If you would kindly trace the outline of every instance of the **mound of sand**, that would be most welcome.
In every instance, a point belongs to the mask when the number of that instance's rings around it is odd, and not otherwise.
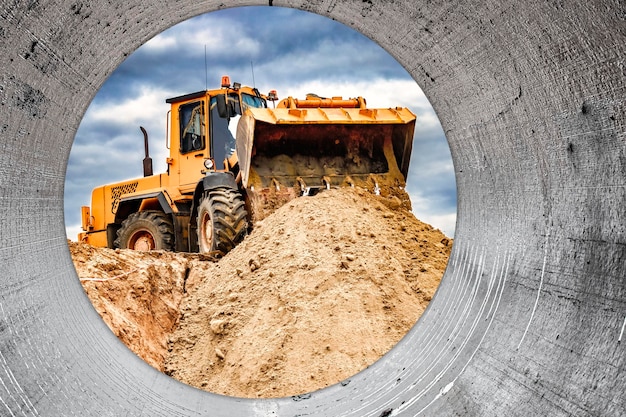
[[[147,362],[182,382],[211,392],[240,397],[274,397],[296,395],[315,390],[346,379],[373,363],[398,342],[413,325],[433,296],[447,262],[452,244],[450,239],[401,208],[398,198],[381,198],[357,189],[323,191],[318,196],[295,199],[255,226],[254,231],[237,247],[217,263],[198,255],[161,252],[141,253],[124,250],[97,249],[81,244],[69,243],[79,276],[90,298],[105,321],[118,337]]]

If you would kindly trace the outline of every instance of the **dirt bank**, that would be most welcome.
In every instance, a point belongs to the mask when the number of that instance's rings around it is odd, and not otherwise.
[[[244,242],[217,263],[203,260],[200,256],[157,252],[147,253],[92,248],[81,244],[70,244],[79,277],[118,278],[105,281],[82,280],[86,291],[109,326],[134,351],[155,367],[184,382],[208,391],[243,397],[275,397],[301,394],[344,380],[374,362],[402,338],[423,311],[436,289],[450,253],[451,240],[400,207],[399,200],[377,197],[359,190],[329,190],[313,197],[295,199],[261,222]]]

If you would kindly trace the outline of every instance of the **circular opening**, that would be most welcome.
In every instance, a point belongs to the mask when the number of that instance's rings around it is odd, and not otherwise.
[[[172,148],[172,130],[176,125],[165,99],[216,87],[222,75],[228,74],[231,81],[302,99],[310,92],[325,97],[365,97],[369,109],[409,108],[417,117],[406,186],[415,216],[427,224],[416,222],[397,199],[388,198],[375,179],[365,191],[327,192],[289,202],[274,219],[267,218],[254,224],[239,253],[214,263],[204,257],[161,252],[141,254],[70,244],[78,273],[94,305],[121,340],[151,365],[182,381],[208,391],[243,397],[296,395],[339,382],[371,364],[393,346],[413,324],[430,299],[444,270],[454,233],[456,194],[451,158],[441,126],[423,93],[401,66],[374,43],[341,24],[319,16],[291,9],[253,7],[224,10],[196,17],[161,33],[131,55],[106,82],[87,111],[75,140],[67,171],[65,202],[69,239],[75,239],[81,228],[109,211],[129,210],[119,221],[134,210],[161,211],[163,203],[154,192],[160,187],[141,183],[144,143],[137,127],[144,126],[149,134],[149,149],[155,175],[165,173],[179,184],[197,182],[168,161]],[[94,186],[120,183],[111,187],[111,197],[98,208],[90,200]],[[112,240],[105,227],[97,239],[90,240],[91,245],[104,247]],[[143,249],[155,245],[134,234],[128,246]],[[120,306],[129,315],[114,317],[109,307],[116,303],[131,303]],[[174,226],[160,225],[168,230],[164,239],[174,239]],[[144,189],[146,197],[126,205]],[[132,296],[115,298],[123,288]],[[184,159],[196,158],[193,152],[184,152]]]

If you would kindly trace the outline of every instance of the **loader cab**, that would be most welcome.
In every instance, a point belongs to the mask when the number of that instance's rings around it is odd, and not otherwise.
[[[267,108],[266,99],[254,88],[241,86],[237,84],[232,86],[222,83],[222,89],[202,91],[172,98],[166,100],[171,106],[171,129],[169,142],[171,153],[168,164],[170,165],[170,176],[177,177],[181,193],[191,192],[207,170],[222,171],[229,168],[223,162],[235,153],[235,140],[237,123],[241,115],[250,107]]]

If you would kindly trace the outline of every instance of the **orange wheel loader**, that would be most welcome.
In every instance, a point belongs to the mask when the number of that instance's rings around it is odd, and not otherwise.
[[[255,88],[232,84],[228,76],[223,76],[220,89],[202,91],[167,99],[171,107],[168,112],[166,145],[170,150],[166,172],[154,175],[148,151],[148,135],[142,127],[145,146],[144,177],[96,187],[92,192],[91,206],[82,206],[82,230],[79,240],[98,247],[197,252],[222,256],[242,241],[255,224],[295,197],[311,195],[332,187],[358,186],[382,195],[398,195],[405,204],[410,205],[403,189],[408,169],[416,117],[407,108],[370,109],[364,99],[322,98],[312,94],[301,100],[290,97],[279,102],[274,90],[264,96]]]

